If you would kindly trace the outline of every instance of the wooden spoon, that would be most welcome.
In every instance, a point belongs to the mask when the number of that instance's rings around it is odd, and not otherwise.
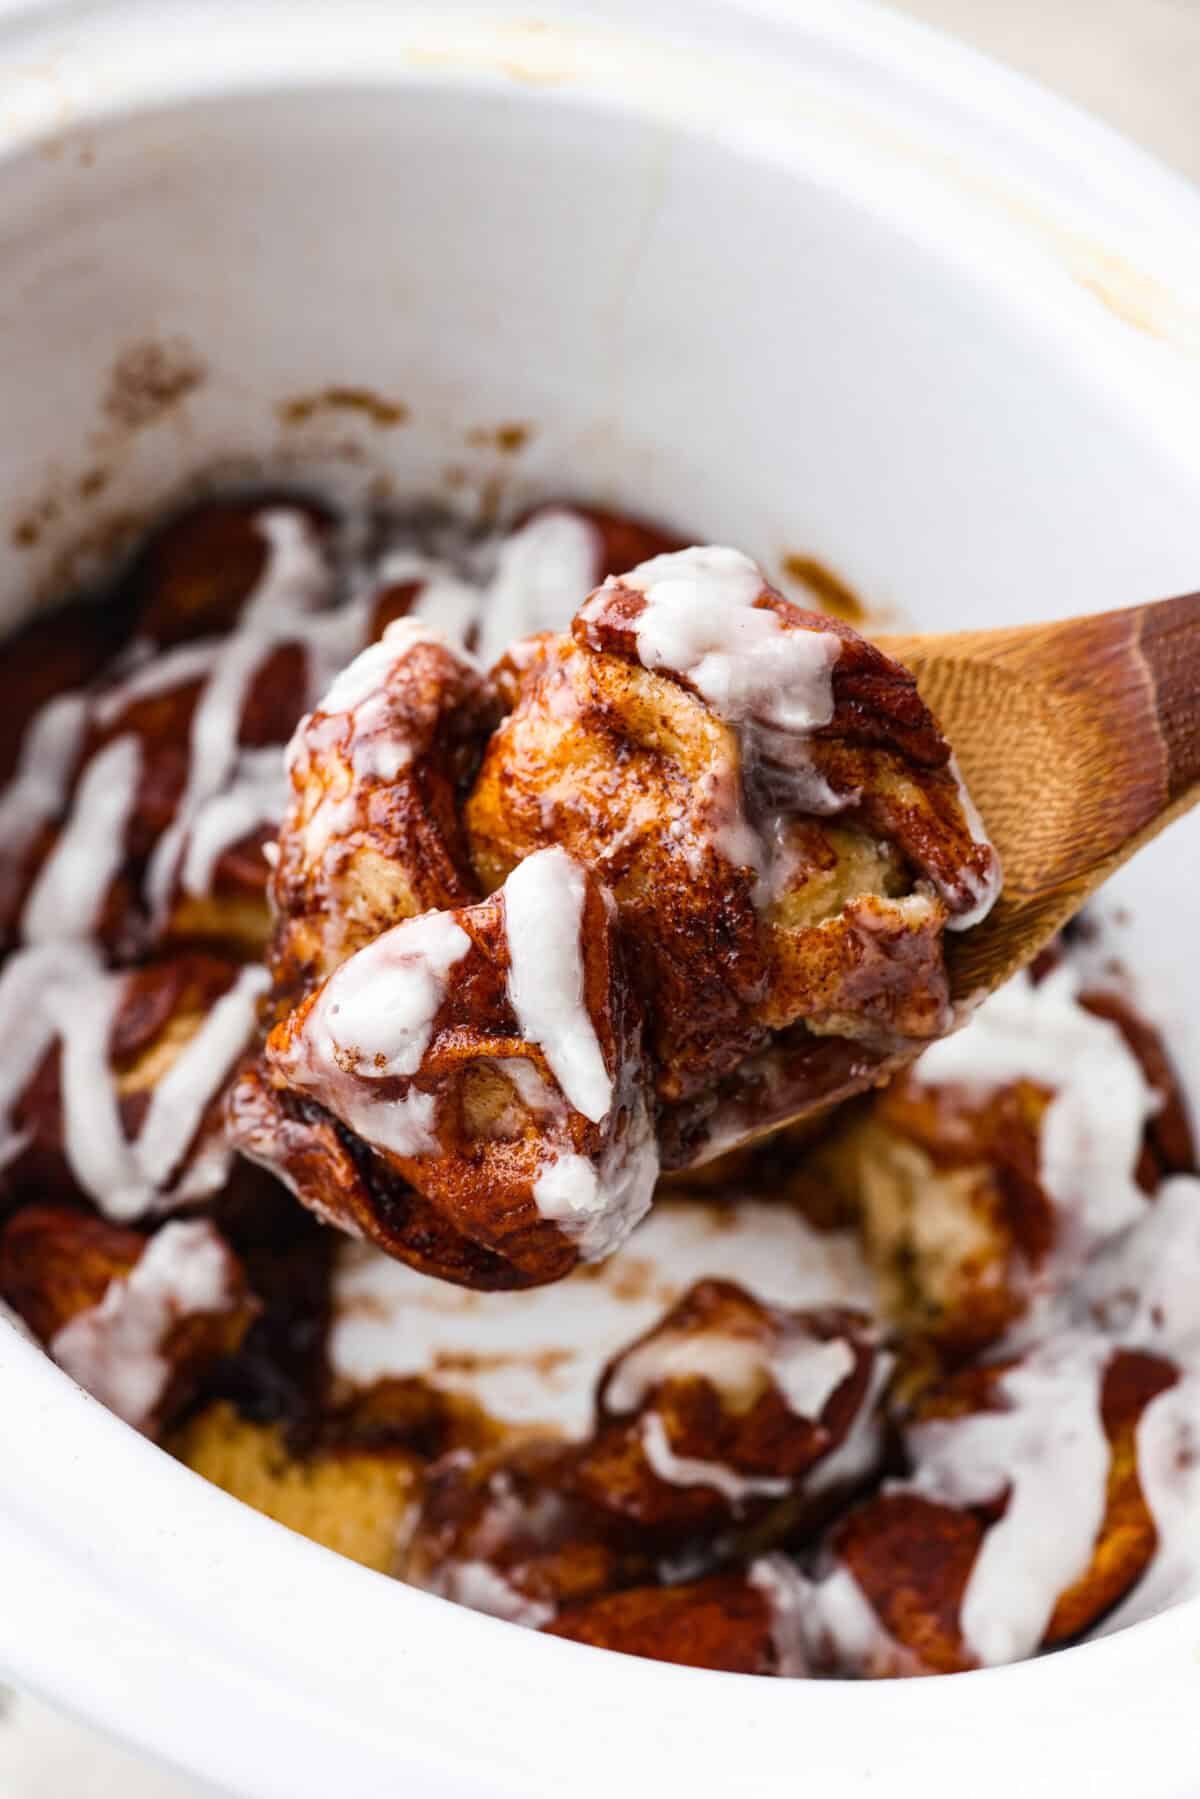
[[[1003,863],[1004,891],[987,919],[973,931],[947,938],[952,994],[959,1001],[993,989],[1029,963],[1098,888],[1143,845],[1200,799],[1200,593],[1124,610],[1056,623],[939,636],[880,638],[880,647],[910,669],[951,745]]]
[[[1004,867],[1004,890],[988,918],[972,931],[946,938],[952,997],[961,1004],[978,999],[1027,966],[1108,877],[1163,828],[1200,800],[1200,593],[1065,622],[933,636],[879,637],[879,646],[910,669],[950,743]],[[694,1165],[809,1115],[886,1078],[920,1051],[884,1057],[830,1044],[769,1085],[769,1104],[740,1104],[690,1139],[686,1119],[668,1161]]]

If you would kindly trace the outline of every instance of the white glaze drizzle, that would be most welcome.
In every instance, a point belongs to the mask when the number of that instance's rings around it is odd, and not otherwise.
[[[472,947],[469,936],[450,914],[433,912],[400,923],[358,952],[333,974],[309,1015],[305,1034],[317,1042],[317,1052],[325,1064],[370,1080],[415,1075],[428,1046],[436,1014],[445,997],[446,977]]]
[[[1104,1623],[1102,1635],[1142,1621],[1200,1592],[1200,1368],[1196,1361],[1176,1384],[1154,1398],[1142,1413],[1135,1436],[1139,1483],[1158,1536],[1154,1559],[1138,1584]]]
[[[592,522],[570,508],[550,507],[538,511],[515,531],[494,534],[480,543],[471,559],[470,579],[459,574],[450,562],[411,548],[389,550],[379,564],[375,594],[392,585],[411,584],[419,586],[407,617],[412,620],[432,623],[449,642],[462,649],[472,648],[485,668],[515,644],[543,630],[565,630],[577,606],[599,577],[602,544]]]
[[[99,1303],[65,1324],[47,1346],[52,1357],[77,1383],[138,1430],[151,1430],[173,1373],[167,1341],[174,1326],[186,1318],[229,1310],[235,1297],[233,1258],[212,1224],[200,1220],[166,1224],[155,1234],[128,1275],[112,1280]]]
[[[35,715],[25,733],[15,774],[0,795],[0,844],[10,861],[19,861],[42,825],[56,817],[63,808],[74,771],[83,748],[88,722],[88,700],[84,694],[69,692],[52,697]]]
[[[379,566],[377,593],[393,585],[414,584],[418,589],[407,616],[411,620],[432,626],[451,645],[464,652],[469,650],[479,623],[482,601],[482,588],[462,578],[449,565],[412,550],[394,550],[385,555]]]
[[[1186,1362],[1200,1359],[1200,1178],[1181,1174],[1164,1182],[1133,1228],[1105,1248],[1086,1268],[1073,1301],[1073,1310],[1083,1310],[1089,1323],[1096,1323],[1121,1343]]]
[[[582,1242],[603,1225],[606,1206],[606,1197],[595,1165],[585,1157],[572,1153],[558,1153],[546,1160],[534,1183],[533,1198],[541,1215],[559,1224],[564,1234]],[[605,1252],[596,1247],[597,1260]]]
[[[1039,1132],[1039,1180],[1057,1209],[1060,1249],[1076,1261],[1141,1217],[1149,1203],[1134,1178],[1146,1123],[1161,1104],[1116,1025],[1087,1011],[1078,1003],[1079,977],[1065,964],[1035,986],[1026,975],[1019,976],[982,1003],[962,1030],[931,1045],[917,1063],[917,1075],[926,1086],[955,1086],[983,1096],[1009,1083],[1024,1079],[1054,1091]]]
[[[1180,1369],[1180,1380],[1150,1401],[1139,1421],[1136,1440],[1139,1482],[1159,1538],[1153,1561],[1140,1582],[1104,1624],[1105,1633],[1149,1617],[1200,1589],[1200,1178],[1180,1175],[1164,1183],[1139,1224],[1094,1260],[1085,1274],[1078,1299],[1090,1317],[1121,1344],[1166,1358]]]
[[[360,780],[394,781],[411,760],[412,747],[393,718],[390,685],[395,672],[417,646],[433,645],[448,651],[469,666],[474,666],[464,652],[455,651],[442,634],[412,617],[392,621],[378,640],[366,646],[336,676],[311,713],[301,720],[285,753],[288,772],[306,770],[312,751],[325,751],[335,747],[347,756],[355,776]]]
[[[769,1360],[770,1374],[791,1412],[798,1417],[817,1420],[834,1395],[856,1368],[857,1358],[851,1345],[844,1338],[823,1339],[800,1332],[790,1332]]]
[[[125,986],[124,976],[108,976],[97,961],[92,977],[66,988],[50,987],[44,1002],[59,1039],[63,1148],[75,1178],[109,1218],[126,1223],[146,1209],[146,1194],[142,1175],[121,1124],[117,1093],[110,1069],[109,1048],[113,1027]]]
[[[606,1364],[656,1323],[694,1281],[718,1275],[735,1281],[763,1302],[789,1308],[837,1304],[867,1307],[871,1285],[855,1242],[845,1233],[817,1233],[786,1203],[741,1199],[730,1207],[663,1195],[626,1245],[605,1262],[550,1285],[518,1293],[472,1291],[429,1280],[370,1246],[346,1245],[338,1264],[329,1362],[339,1380],[362,1386],[391,1375],[427,1379],[436,1389],[467,1395],[504,1423],[583,1438],[591,1427],[595,1386]]]
[[[776,1663],[774,1673],[781,1678],[807,1678],[811,1672],[809,1653],[809,1613],[812,1603],[812,1584],[788,1558],[780,1553],[757,1557],[748,1567],[746,1577],[750,1585],[762,1593],[768,1607],[771,1637]]]
[[[810,1496],[849,1490],[878,1472],[882,1460],[884,1443],[884,1398],[895,1367],[895,1357],[889,1352],[876,1346],[864,1392],[850,1427],[842,1441],[811,1470],[806,1485]]]
[[[253,1034],[258,1003],[271,981],[264,967],[250,966],[242,969],[232,986],[212,1005],[200,1026],[154,1086],[150,1103],[134,1146],[136,1158],[149,1189],[165,1190],[202,1122],[204,1114]]]
[[[27,1138],[13,1129],[12,1112],[58,1035],[58,1027],[45,1002],[50,989],[59,982],[68,987],[93,981],[98,964],[93,952],[84,945],[71,943],[27,949],[10,956],[0,970],[0,1100],[0,1168],[14,1159],[25,1146]]]
[[[650,1393],[663,1382],[701,1378],[707,1381],[733,1410],[741,1410],[753,1402],[763,1390],[768,1378],[769,1344],[752,1335],[740,1335],[714,1330],[662,1330],[621,1357],[604,1388],[607,1408],[618,1414],[636,1411]]]
[[[639,659],[648,670],[666,670],[686,678],[728,723],[739,724],[751,717],[785,732],[805,733],[830,722],[834,713],[832,678],[842,640],[833,632],[789,628],[772,609],[756,606],[766,584],[760,568],[739,550],[708,545],[660,555],[619,577],[611,577],[579,613],[586,626],[604,608],[606,591],[619,586],[641,593],[646,604],[633,625]]]
[[[471,939],[450,914],[432,912],[400,923],[354,954],[333,973],[312,1004],[302,1028],[286,1050],[271,1053],[284,1074],[297,1085],[315,1091],[344,1122],[375,1147],[406,1157],[436,1153],[434,1096],[411,1088],[398,1094],[372,1091],[372,1082],[408,1079],[417,1073],[430,1040],[437,1012],[445,999],[447,976],[471,949]]]
[[[21,920],[21,935],[28,944],[91,936],[112,882],[124,860],[126,828],[135,804],[142,767],[141,743],[135,735],[124,735],[113,740],[88,761],[77,785],[68,816],[27,897]]]
[[[987,848],[991,853],[987,872],[981,875],[966,867],[959,872],[959,880],[971,893],[974,903],[968,910],[950,914],[946,929],[961,933],[982,922],[990,912],[1000,894],[1003,884],[1003,868],[987,834],[982,817],[967,787],[956,757],[952,753],[948,767],[956,785],[959,803],[972,840],[978,846]]]
[[[577,1245],[582,1261],[601,1261],[616,1251],[650,1210],[659,1169],[658,1146],[644,1093],[639,1086],[629,1094],[625,1120],[596,1163],[574,1153],[554,1154],[544,1163],[534,1183],[533,1198],[541,1215],[554,1221],[565,1235]]]
[[[790,1411],[797,1417],[815,1421],[846,1378],[854,1371],[857,1357],[843,1338],[821,1339],[795,1327],[778,1343],[717,1330],[662,1332],[635,1347],[619,1361],[606,1387],[606,1403],[615,1413],[634,1412],[656,1386],[668,1380],[705,1378],[733,1410],[752,1404],[768,1382],[773,1383]]]
[[[441,1565],[424,1585],[425,1589],[453,1602],[484,1614],[536,1630],[554,1617],[555,1607],[548,1602],[531,1599],[523,1595],[499,1572],[483,1560],[451,1560]]]
[[[104,730],[116,723],[131,706],[147,698],[156,698],[167,692],[208,678],[221,655],[224,639],[202,639],[159,650],[149,641],[132,644],[126,660],[130,670],[106,684],[91,702],[91,717]]]
[[[892,1638],[849,1569],[839,1563],[822,1571],[818,1578],[809,1580],[781,1555],[772,1555],[753,1562],[748,1577],[775,1603],[774,1634],[788,1661],[780,1673],[885,1677],[919,1673],[915,1656]]]
[[[303,642],[310,655],[310,675],[326,676],[330,652],[349,653],[354,644],[346,641],[362,628],[362,611],[345,608],[322,616],[332,594],[332,578],[310,523],[301,512],[274,508],[256,515],[255,525],[267,542],[267,562],[259,581],[245,603],[236,629],[222,642],[193,714],[189,742],[190,755],[187,785],[171,824],[158,840],[147,869],[146,890],[153,918],[159,923],[166,917],[192,829],[206,808],[235,785],[239,771],[239,733],[244,706],[255,677],[271,652],[287,642]],[[222,844],[208,816],[203,861],[210,869],[236,837]],[[224,814],[232,827],[241,822],[237,807]]]
[[[280,748],[239,749],[230,786],[196,806],[187,836],[178,880],[183,891],[195,897],[211,893],[217,864],[228,849],[263,827],[276,828],[284,813],[289,785]]]
[[[725,1464],[679,1455],[672,1448],[662,1419],[657,1411],[651,1410],[640,1419],[639,1434],[647,1463],[658,1478],[671,1485],[682,1487],[705,1487],[714,1491],[736,1510],[757,1497],[781,1497],[789,1491],[792,1483],[787,1477],[743,1475]]]
[[[386,686],[394,668],[411,646],[428,639],[429,633],[411,618],[392,621],[378,640],[366,646],[343,668],[338,672],[320,700],[316,709],[332,717],[362,712],[361,727],[365,730],[386,722],[380,715],[386,707]]]
[[[551,508],[539,512],[497,546],[495,570],[481,602],[478,655],[485,666],[490,666],[511,644],[543,630],[563,628],[597,577],[600,550],[596,530],[583,516],[565,509]]]
[[[582,867],[562,848],[555,847],[530,854],[512,871],[502,889],[510,964],[506,988],[523,1038],[541,1047],[551,1070],[571,1105],[593,1122],[600,1122],[612,1108],[613,1084],[584,996],[584,968],[581,937],[586,878]]]
[[[11,957],[0,975],[0,1039],[7,1046],[0,1062],[0,1104],[5,1122],[0,1162],[11,1161],[25,1145],[9,1124],[13,1107],[54,1042],[59,1040],[63,1148],[74,1178],[107,1217],[119,1222],[209,1195],[224,1183],[233,1156],[221,1141],[207,1146],[169,1182],[188,1152],[206,1110],[253,1033],[256,1003],[269,981],[264,969],[247,967],[211,1010],[155,1088],[138,1137],[130,1143],[124,1133],[109,1052],[112,1029],[125,991],[126,975],[107,971],[89,945],[70,943],[29,949]]]
[[[1008,1496],[1003,1515],[988,1528],[972,1567],[959,1614],[964,1640],[982,1665],[996,1665],[1027,1657],[1038,1648],[1059,1596],[1087,1570],[1104,1514],[1110,1451],[1101,1418],[1101,1387],[1113,1344],[1098,1334],[1064,1332],[1037,1349],[1000,1377],[995,1398],[1005,1409],[988,1409],[953,1419],[927,1421],[909,1429],[909,1443],[917,1468],[906,1487],[935,1502],[956,1506],[987,1504]]]

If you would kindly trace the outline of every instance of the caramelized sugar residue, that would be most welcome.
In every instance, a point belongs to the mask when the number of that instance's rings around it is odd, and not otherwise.
[[[857,623],[868,616],[869,608],[845,582],[817,559],[795,553],[787,553],[781,560],[782,571],[787,579],[802,584],[816,599],[822,611],[851,623]]]
[[[205,381],[208,367],[192,346],[183,337],[166,340],[148,340],[131,345],[119,354],[113,365],[101,407],[110,424],[132,431],[157,423]]]
[[[383,397],[366,387],[335,384],[314,392],[297,395],[279,404],[277,412],[282,424],[294,426],[308,423],[316,417],[329,412],[351,412],[359,414],[375,426],[386,429],[406,424],[410,416],[410,408],[401,401]]]

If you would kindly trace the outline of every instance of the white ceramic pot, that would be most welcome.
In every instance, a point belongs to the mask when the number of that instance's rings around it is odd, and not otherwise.
[[[369,0],[13,0],[0,6],[0,595],[15,615],[83,532],[103,542],[116,514],[145,509],[197,471],[232,455],[359,454],[405,489],[505,478],[510,493],[567,489],[669,517],[773,560],[793,549],[828,561],[873,602],[930,627],[1036,617],[1144,600],[1200,581],[1200,207],[1194,194],[1099,127],[959,48],[854,0],[612,0],[519,7]],[[5,1446],[0,1463],[0,1662],[14,1678],[238,1794],[279,1796],[725,1794],[991,1796],[1072,1791],[1161,1799],[1195,1793],[1200,1601],[1116,1637],[1009,1670],[879,1686],[757,1681],[650,1664],[538,1637],[387,1582],[263,1521],[141,1441],[8,1330],[0,1332]],[[1200,833],[1175,828],[1122,882],[1143,966],[1184,1039],[1200,996],[1193,944]],[[342,408],[281,425],[278,403],[330,387],[363,387],[408,407],[408,423],[374,424]],[[469,432],[517,420],[536,428],[516,458],[465,440]]]

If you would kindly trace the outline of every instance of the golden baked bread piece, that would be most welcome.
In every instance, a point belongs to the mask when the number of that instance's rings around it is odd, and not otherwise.
[[[688,1159],[719,1113],[756,1106],[761,1092],[935,1034],[949,1022],[940,936],[986,909],[997,883],[993,852],[978,836],[945,747],[910,678],[846,629],[790,606],[734,551],[667,554],[594,591],[568,638],[536,637],[513,649],[486,685],[466,657],[403,616],[343,671],[296,732],[288,756],[292,789],[271,889],[280,920],[271,951],[273,1033],[229,1104],[237,1145],[278,1172],[321,1216],[362,1233],[426,1271],[479,1285],[535,1284],[612,1250],[649,1204],[660,1136],[671,1159]],[[696,647],[675,593],[681,568],[713,606],[716,648]],[[664,638],[685,640],[674,658],[646,653],[647,619]],[[488,741],[498,694],[515,709]],[[484,762],[460,826],[459,806],[482,753]],[[469,906],[476,874],[494,898]],[[576,1064],[578,1092],[554,1055]],[[568,906],[554,885],[580,889]],[[762,1066],[777,1045],[785,1062]]]
[[[666,1541],[772,1518],[795,1531],[832,1488],[841,1493],[875,1474],[882,1452],[881,1392],[888,1365],[867,1316],[842,1308],[792,1312],[765,1305],[731,1281],[708,1280],[696,1283],[656,1326],[612,1361],[598,1387],[596,1428],[573,1462],[570,1487],[597,1508],[635,1522]]]
[[[1046,1172],[1048,1112],[1071,1073],[1072,1049],[1062,1049],[1058,1077],[970,1079],[971,1041],[987,1020],[968,1023],[961,1037],[963,1077],[949,1080],[919,1062],[870,1102],[847,1110],[793,1172],[779,1171],[780,1184],[799,1199],[822,1196],[834,1214],[858,1225],[886,1312],[909,1338],[927,1339],[943,1358],[954,1362],[996,1344],[1032,1305],[1066,1289],[1108,1232],[1115,1235],[1129,1220],[1123,1207],[1093,1228],[1085,1221],[1086,1195],[1058,1189]],[[1118,1083],[1109,1082],[1109,1107],[1121,1089],[1142,1084],[1142,1103],[1124,1146],[1125,1168],[1107,1167],[1104,1178],[1124,1177],[1127,1204],[1140,1211],[1139,1195],[1151,1196],[1168,1175],[1193,1169],[1196,1156],[1178,1082],[1159,1036],[1117,992],[1084,988],[1064,1000],[1074,1020],[1074,1058],[1094,1049],[1097,1038]],[[1043,1003],[1058,1010],[1062,996],[1031,985],[1024,1001],[1030,1039],[1055,1029],[1055,1016],[1039,1014]]]
[[[454,1452],[432,1470],[402,1573],[406,1579],[461,1602],[527,1624],[542,1624],[560,1609],[623,1587],[644,1587],[660,1578],[665,1564],[695,1573],[726,1565],[768,1544],[812,1533],[846,1497],[877,1473],[883,1446],[881,1396],[888,1365],[862,1315],[835,1309],[789,1312],[763,1305],[732,1283],[703,1280],[656,1325],[611,1362],[598,1384],[594,1427],[583,1441],[524,1440],[472,1453]]]
[[[1027,1308],[1055,1238],[1054,1209],[1038,1179],[1039,1131],[1052,1095],[1030,1082],[1016,1082],[983,1099],[932,1091],[905,1072],[859,1117],[818,1153],[816,1163],[857,1212],[866,1255],[875,1274],[883,1309],[908,1333],[930,1339],[944,1355],[956,1360],[996,1343]]]
[[[1131,1589],[1148,1566],[1158,1546],[1157,1529],[1142,1487],[1138,1457],[1138,1427],[1147,1406],[1179,1381],[1180,1370],[1168,1357],[1129,1349],[1113,1357],[1106,1368],[1101,1394],[1102,1425],[1110,1447],[1104,1514],[1088,1566],[1078,1579],[1060,1593],[1042,1641],[1047,1648],[1073,1640],[1106,1614]]]
[[[1073,1343],[1069,1336],[1022,1359],[964,1370],[924,1395],[904,1431],[914,1473],[849,1512],[830,1534],[825,1578],[835,1584],[847,1574],[871,1625],[846,1633],[831,1628],[824,1640],[825,1672],[877,1676],[949,1672],[1028,1656],[1077,1636],[1099,1620],[1142,1577],[1157,1547],[1157,1533],[1138,1478],[1137,1427],[1147,1407],[1179,1380],[1179,1367],[1165,1356],[1084,1339]],[[999,1556],[990,1537],[1004,1530],[1010,1538]],[[1059,1586],[1056,1573],[1074,1561],[1079,1564]],[[820,1616],[820,1587],[813,1605]]]
[[[626,1654],[693,1667],[748,1674],[769,1675],[780,1671],[768,1594],[739,1574],[726,1574],[676,1586],[639,1588],[602,1596],[564,1608],[553,1621],[543,1627],[549,1635]]]
[[[217,1402],[192,1417],[167,1440],[166,1447],[182,1462],[236,1498],[301,1535],[381,1573],[395,1573],[399,1544],[421,1480],[421,1459],[396,1449],[318,1449],[302,1456],[289,1451],[281,1427],[247,1422],[226,1402]]]
[[[112,1281],[126,1277],[136,1265],[147,1245],[143,1233],[116,1225],[65,1206],[33,1204],[8,1220],[0,1232],[0,1295],[44,1346],[73,1318],[99,1304]]]
[[[786,1029],[782,1068],[817,1092],[847,1057],[881,1058],[899,1043],[936,1036],[949,1024],[941,935],[982,915],[999,885],[994,854],[978,835],[946,745],[909,676],[846,626],[788,604],[747,560],[730,551],[696,550],[660,558],[599,588],[579,611],[570,636],[537,638],[509,653],[495,676],[512,709],[491,740],[464,812],[475,868],[488,889],[538,846],[558,842],[596,871],[615,894],[645,999],[658,1094],[678,1114],[663,1121],[667,1159],[692,1155],[714,1105],[751,1107],[770,1074],[755,1063]],[[836,1040],[833,1057],[813,1038]]]
[[[426,911],[464,905],[476,896],[457,814],[458,793],[473,770],[494,715],[492,699],[470,661],[415,622],[401,618],[345,669],[295,732],[287,757],[291,794],[279,835],[279,854],[270,890],[279,922],[270,955],[277,992],[297,996],[390,926]]]
[[[575,1451],[571,1445],[537,1438],[501,1445],[476,1456],[463,1449],[449,1454],[432,1467],[398,1573],[412,1584],[511,1621],[535,1625],[547,1621],[562,1605],[654,1578],[655,1539],[623,1519],[593,1506],[572,1488]]]
[[[188,1404],[215,1366],[236,1351],[258,1309],[240,1263],[209,1221],[167,1223],[149,1237],[64,1206],[34,1204],[13,1216],[0,1231],[0,1298],[20,1316],[58,1364],[92,1394],[146,1434],[157,1435]]]
[[[464,813],[475,866],[486,891],[495,888],[532,850],[559,843],[606,880],[617,899],[652,1012],[651,1036],[659,1088],[672,1093],[701,1087],[763,1038],[752,1009],[765,974],[752,902],[753,870],[731,866],[713,845],[713,811],[719,803],[736,808],[739,773],[734,733],[684,688],[563,639],[540,640],[523,666],[516,707],[492,738]]]
[[[476,906],[432,913],[396,925],[353,954],[273,1027],[262,1059],[246,1070],[229,1101],[229,1130],[238,1148],[275,1171],[319,1214],[431,1273],[480,1285],[530,1285],[561,1277],[581,1258],[607,1253],[649,1206],[656,1170],[640,1052],[640,1017],[629,987],[608,897],[557,849],[529,860],[501,894]],[[405,1181],[421,1196],[413,1205],[402,1196]]]

